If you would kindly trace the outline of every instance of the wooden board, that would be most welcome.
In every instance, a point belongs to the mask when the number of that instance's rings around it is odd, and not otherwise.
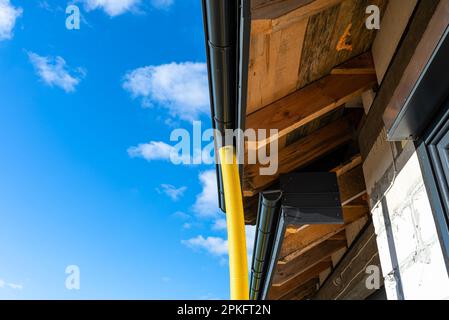
[[[366,187],[365,183],[363,170],[362,166],[357,166],[339,177],[338,180],[340,195],[342,206],[346,206],[348,204],[352,201],[366,193]]]
[[[314,278],[301,285],[289,293],[284,296],[281,297],[282,300],[302,300],[314,295],[318,289],[319,287],[319,280],[318,278]]]
[[[259,15],[258,16],[256,12],[252,12],[252,28],[255,32],[259,32],[270,33],[279,30],[297,22],[303,20],[320,12],[330,7],[339,4],[344,0],[316,0],[309,3],[301,6],[296,9],[276,18],[272,19],[268,18],[268,19],[263,16]],[[283,4],[286,4],[286,0],[283,0]],[[269,7],[268,10],[264,10],[267,12],[271,9]]]
[[[332,69],[331,74],[336,75],[340,75],[344,74],[349,75],[376,75],[376,71],[374,63],[373,58],[370,52],[367,52],[352,59]]]
[[[330,73],[334,67],[370,49],[373,41],[376,34],[376,30],[368,30],[365,25],[366,17],[366,8],[370,5],[378,5],[382,12],[386,5],[387,0],[346,0],[319,13],[314,16],[310,17],[302,52],[297,87],[301,88],[310,83]],[[337,51],[337,45],[349,27],[350,35],[349,40],[353,50],[345,50]]]
[[[364,216],[369,214],[369,209],[365,207],[344,209],[343,216],[344,214],[345,225],[313,225],[309,225],[298,232],[290,234],[284,239],[279,257],[279,262],[285,264],[289,263],[293,259],[329,239],[329,238],[345,229],[345,226],[359,219]]]
[[[420,43],[423,36],[427,29],[440,1],[438,0],[426,0],[420,2],[417,7],[397,52],[384,78],[381,86],[360,131],[359,138],[360,151],[364,160],[367,156],[378,137],[384,127],[383,116],[385,110],[401,80],[403,74],[410,63],[415,52]],[[411,64],[412,68],[415,65]]]
[[[260,164],[250,165],[245,165],[244,173],[245,171],[243,188],[244,196],[253,196],[277,180],[280,174],[287,173],[297,168],[308,164],[338,147],[346,143],[352,139],[352,129],[348,119],[346,117],[336,121],[325,127],[296,142],[281,150],[278,156],[278,169],[276,174],[272,175],[260,175]]]
[[[298,274],[303,272],[309,268],[328,258],[334,253],[339,250],[346,247],[346,239],[342,240],[328,240],[324,242],[312,249],[298,256],[286,264],[278,265],[273,279],[273,286],[281,286],[293,278]]]
[[[332,111],[350,101],[372,87],[376,84],[376,78],[374,74],[362,74],[358,75],[342,74],[330,75],[303,88],[247,116],[246,127],[253,129],[267,129],[265,130],[277,129],[279,134],[275,137],[268,137],[257,142],[248,143],[248,149],[255,149],[263,147],[269,143],[274,139],[282,138],[296,129]]]
[[[375,265],[380,269],[380,263],[377,245],[376,241],[376,237],[372,223],[370,224],[350,249],[329,278],[322,287],[314,298],[320,300],[364,300],[375,292],[367,288],[365,283],[366,278],[370,275],[365,272],[367,267],[371,265]],[[379,277],[382,278],[381,272]]]
[[[292,24],[285,28],[269,34],[263,33],[253,33],[250,42],[250,54],[248,70],[248,82],[247,115],[275,101],[296,90],[296,85],[303,43],[308,20],[306,19]]]
[[[282,16],[287,13],[308,5],[316,0],[251,0],[251,17],[253,20],[260,19],[274,19]]]
[[[381,83],[396,51],[403,34],[407,26],[415,8],[419,0],[409,0],[405,1],[401,0],[390,0],[387,6],[381,23],[381,27],[377,34],[372,47],[373,57],[375,61],[376,71],[378,79],[378,83]]]
[[[271,287],[269,291],[268,298],[270,300],[274,300],[281,299],[282,297],[287,295],[293,291],[303,284],[317,277],[318,274],[327,269],[332,267],[332,263],[329,258],[327,261],[323,261],[301,273],[281,287]]]

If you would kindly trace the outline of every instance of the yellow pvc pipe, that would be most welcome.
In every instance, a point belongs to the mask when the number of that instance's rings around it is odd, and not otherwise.
[[[221,165],[225,201],[228,236],[229,264],[230,274],[230,284],[231,300],[249,300],[248,268],[243,205],[240,181],[239,171],[233,146],[226,146],[219,149],[219,154]]]

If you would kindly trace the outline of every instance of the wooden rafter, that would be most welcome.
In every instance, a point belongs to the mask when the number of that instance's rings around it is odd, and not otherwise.
[[[299,230],[298,232],[289,234],[285,238],[281,249],[279,263],[284,264],[288,263],[305,252],[317,246],[345,229],[345,226],[369,214],[369,210],[367,206],[354,207],[344,208],[344,212],[343,212],[345,223],[344,225],[309,225]]]
[[[350,101],[375,85],[377,81],[375,74],[337,74],[328,76],[273,103],[247,116],[247,128],[256,129],[278,129],[278,136],[267,136],[267,138],[247,145],[249,149],[254,149],[263,147],[274,139],[281,138],[298,128],[334,110]]]
[[[344,0],[314,0],[316,1],[304,0],[287,0],[263,1],[257,0],[251,11],[253,21],[252,26],[253,32],[261,32],[268,33],[274,30],[287,27],[286,26],[309,17],[332,6],[334,6],[342,2]],[[272,3],[272,5],[267,5],[268,3]]]
[[[421,52],[420,48],[428,46],[440,40],[441,36],[441,29],[436,26],[443,21],[439,15],[435,16],[436,13],[448,15],[444,9],[444,5],[448,5],[447,0],[443,1],[435,0],[426,0],[418,3],[413,16],[401,43],[386,73],[379,91],[360,130],[359,139],[360,150],[363,158],[365,159],[369,153],[384,126],[383,118],[385,109],[390,102],[396,102],[392,99],[403,78],[412,73],[413,70],[420,71],[423,64],[421,59],[426,56]],[[398,101],[404,101],[403,95]],[[414,87],[408,83],[409,88]],[[434,50],[429,50],[428,54]]]
[[[260,175],[260,165],[258,164],[245,166],[244,186],[243,188],[244,196],[249,197],[256,195],[260,191],[267,187],[278,179],[279,175],[292,171],[299,167],[304,166],[310,163],[314,160],[326,154],[351,140],[353,133],[349,118],[344,117],[318,130],[304,138],[288,146],[280,151],[278,157],[278,169],[276,174],[272,175]]]
[[[303,272],[312,266],[315,265],[331,256],[334,253],[338,251],[343,248],[345,248],[347,244],[346,239],[342,240],[328,240],[324,242],[312,249],[299,255],[288,263],[282,265],[278,265],[273,280],[273,286],[281,286],[293,278],[297,275]]]
[[[284,300],[302,300],[309,297],[313,296],[315,294],[319,287],[319,278],[314,278],[303,284],[286,295],[281,297]]]
[[[271,300],[283,299],[283,297],[289,294],[303,284],[317,277],[317,275],[329,268],[333,266],[330,258],[317,264],[304,271],[303,273],[299,274],[294,278],[281,287],[272,286],[267,297]]]
[[[380,261],[376,242],[376,238],[372,222],[363,232],[347,253],[340,263],[320,290],[315,297],[315,299],[333,300],[336,299],[363,300],[375,292],[367,288],[365,284],[365,279],[370,275],[366,273],[366,268],[372,264],[380,268]]]

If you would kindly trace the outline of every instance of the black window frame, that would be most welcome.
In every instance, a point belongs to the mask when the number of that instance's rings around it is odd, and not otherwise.
[[[443,250],[443,254],[447,269],[449,270],[449,98],[443,105],[442,110],[436,118],[428,127],[427,131],[416,143],[417,152],[423,175],[424,183],[427,191],[433,214],[440,242]]]

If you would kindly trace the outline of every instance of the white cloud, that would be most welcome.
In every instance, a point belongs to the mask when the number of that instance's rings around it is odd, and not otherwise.
[[[84,2],[87,11],[91,11],[93,10],[100,9],[110,16],[113,17],[129,12],[140,12],[140,6],[143,1],[141,0],[79,0]],[[151,0],[151,5],[158,9],[166,9],[170,8],[173,4],[175,0]]]
[[[226,230],[227,228],[227,224],[226,219],[222,219],[220,218],[216,220],[215,219],[213,226],[212,224],[212,229],[217,231]]]
[[[130,11],[137,10],[138,6],[141,2],[141,0],[83,0],[85,4],[86,10],[90,11],[92,10],[101,9],[105,11],[108,15],[112,17],[117,16]]]
[[[194,224],[190,223],[187,222],[183,224],[182,227],[184,229],[188,230],[192,228],[194,226],[192,225]]]
[[[228,242],[226,239],[219,237],[206,237],[206,238],[201,235],[197,236],[188,240],[182,240],[181,242],[188,247],[195,250],[203,250],[215,256],[224,257],[228,255]],[[246,240],[247,253],[248,263],[248,267],[250,270],[254,243],[256,226],[245,226]]]
[[[159,9],[166,9],[172,6],[174,2],[174,0],[152,0],[151,2],[153,6]]]
[[[8,286],[13,289],[16,290],[21,290],[23,289],[23,285],[20,284],[8,283]]]
[[[23,289],[23,285],[21,284],[11,283],[7,283],[5,280],[1,279],[0,280],[0,288],[8,287],[14,290],[21,290]]]
[[[157,191],[160,192],[164,193],[174,201],[175,201],[179,200],[187,189],[188,188],[184,186],[177,188],[175,186],[168,184],[162,184],[160,187],[162,188]]]
[[[251,259],[254,247],[255,236],[256,230],[256,228],[257,227],[248,225],[248,226],[245,227],[246,239],[246,243],[248,255],[248,264],[251,264]]]
[[[130,147],[128,151],[129,156],[135,158],[142,158],[148,161],[157,160],[170,160],[170,154],[176,152],[175,148],[163,142],[157,141],[151,141],[150,143],[140,144],[138,146]]]
[[[74,92],[77,86],[85,75],[85,71],[81,68],[79,68],[72,70],[66,65],[66,61],[62,57],[58,56],[55,58],[47,56],[41,56],[30,51],[28,54],[30,62],[32,63],[38,75],[45,84],[62,88],[65,92]]]
[[[218,194],[217,185],[216,174],[215,170],[208,170],[200,173],[199,178],[202,188],[201,193],[197,196],[195,204],[193,206],[193,211],[200,217],[216,217],[219,215],[218,200]]]
[[[176,211],[173,215],[173,217],[177,218],[181,220],[189,220],[190,218],[190,216],[184,212],[180,211]]]
[[[143,107],[148,107],[156,104],[167,109],[171,116],[190,121],[196,120],[200,115],[209,113],[209,98],[208,81],[206,64],[202,63],[185,62],[183,63],[173,63],[156,66],[149,66],[138,68],[126,74],[124,78],[123,88],[131,93],[134,98],[141,98]]]
[[[195,238],[192,238],[188,240],[182,240],[182,244],[183,244],[193,249],[199,249],[204,250],[215,256],[220,256],[227,255],[228,249],[227,240],[219,237],[210,237],[204,238],[201,234]]]
[[[21,8],[17,8],[13,6],[9,0],[0,0],[0,41],[5,40],[11,39],[13,36],[13,30],[16,23],[17,18],[18,18],[22,15],[23,11]]]

